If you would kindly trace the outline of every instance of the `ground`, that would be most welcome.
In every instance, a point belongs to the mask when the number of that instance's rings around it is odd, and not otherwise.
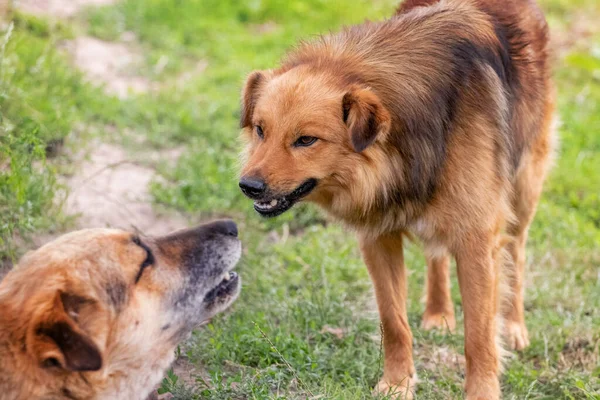
[[[179,349],[179,362],[160,387],[161,395],[178,399],[312,398],[367,399],[381,372],[380,338],[371,285],[352,236],[307,205],[275,220],[261,220],[237,189],[239,92],[245,75],[256,68],[270,68],[298,40],[364,20],[389,16],[397,3],[391,0],[359,0],[349,5],[325,0],[262,1],[204,0],[15,0],[12,13],[0,6],[5,21],[0,23],[0,260],[6,269],[20,254],[62,232],[81,227],[111,225],[156,234],[225,214],[238,220],[245,249],[240,271],[244,284],[243,294],[230,313],[214,320]],[[559,94],[561,147],[532,228],[527,267],[526,315],[532,346],[508,358],[501,386],[506,399],[600,399],[600,44],[600,5],[594,0],[543,0],[556,47],[555,73]],[[420,379],[418,399],[461,398],[464,367],[462,328],[453,334],[420,330],[425,261],[417,244],[406,249],[409,275],[409,320],[414,333],[415,360]],[[463,317],[455,278],[453,289],[459,328]]]

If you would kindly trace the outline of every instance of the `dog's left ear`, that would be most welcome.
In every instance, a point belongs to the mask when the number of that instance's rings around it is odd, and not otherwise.
[[[254,107],[257,100],[258,100],[259,90],[266,82],[268,72],[262,71],[254,71],[247,77],[242,94],[242,98],[240,122],[240,127],[244,128],[252,125],[252,119],[254,111]]]
[[[34,318],[27,335],[27,349],[38,361],[41,367],[57,367],[70,371],[96,371],[102,367],[102,358],[99,348],[94,342],[78,325],[76,321],[79,308],[93,301],[63,292],[58,292],[55,297],[50,308],[45,310]]]
[[[343,96],[342,105],[343,119],[349,130],[352,145],[356,152],[362,152],[375,141],[377,137],[384,137],[389,132],[391,125],[391,119],[389,113],[375,93],[369,89],[358,87],[353,87]]]

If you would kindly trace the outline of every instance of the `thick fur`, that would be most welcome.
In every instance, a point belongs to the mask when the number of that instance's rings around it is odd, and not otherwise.
[[[180,341],[187,337],[193,328],[229,306],[239,294],[240,282],[237,277],[223,290],[215,295],[212,291],[240,258],[241,244],[231,233],[231,223],[216,222],[190,230],[183,230],[161,238],[140,237],[124,231],[101,229],[79,231],[64,236],[25,256],[0,284],[0,396],[3,400],[72,399],[82,400],[119,399],[127,400],[144,399],[159,382],[174,358],[174,350]]]
[[[411,335],[404,304],[406,283],[402,255],[402,235],[409,232],[423,241],[429,265],[427,309],[423,321],[424,327],[454,326],[454,317],[449,292],[448,266],[450,254],[456,258],[465,318],[466,388],[468,399],[498,399],[500,358],[495,342],[500,275],[510,276],[509,285],[515,293],[504,314],[507,338],[511,347],[519,349],[528,344],[524,320],[522,293],[525,243],[553,150],[554,93],[550,80],[547,25],[541,12],[532,0],[407,0],[392,19],[377,23],[367,22],[298,46],[276,70],[252,72],[243,91],[241,123],[246,144],[242,176],[263,180],[268,188],[262,198],[253,198],[263,203],[288,196],[310,178],[318,184],[304,199],[316,203],[357,232],[365,260],[374,283],[384,330],[385,362],[384,375],[377,389],[384,391],[396,387],[408,388],[414,375]],[[506,234],[512,238],[506,246],[514,261],[509,268],[496,261]],[[319,138],[312,146],[299,147],[294,144],[301,135]],[[513,269],[503,274],[502,268]]]

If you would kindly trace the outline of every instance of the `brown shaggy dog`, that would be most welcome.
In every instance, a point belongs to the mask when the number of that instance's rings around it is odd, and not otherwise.
[[[101,400],[126,400],[145,399],[161,378],[173,360],[175,347],[191,333],[192,329],[228,307],[236,298],[240,289],[240,278],[231,271],[240,257],[241,247],[235,224],[230,221],[221,221],[182,231],[161,238],[139,237],[123,231],[103,229],[78,231],[64,236],[28,255],[0,282],[0,399],[5,400]]]
[[[301,199],[316,203],[357,232],[362,252],[374,284],[383,330],[385,353],[384,376],[376,389],[385,393],[392,389],[409,397],[415,377],[412,355],[412,337],[406,314],[406,275],[403,263],[403,235],[409,232],[423,241],[428,261],[428,299],[423,326],[454,325],[448,274],[449,255],[456,257],[465,323],[466,389],[468,399],[499,399],[500,353],[496,344],[497,314],[504,316],[504,332],[510,346],[519,350],[529,343],[524,320],[522,290],[527,231],[534,214],[552,152],[554,96],[550,78],[547,25],[541,12],[532,0],[410,0],[401,5],[396,16],[381,23],[364,23],[301,45],[286,58],[278,69],[251,73],[243,91],[241,123],[247,144],[240,186],[260,214],[275,217]],[[500,310],[499,275],[506,273],[513,293],[505,310]],[[497,254],[505,244],[513,262],[505,267]]]

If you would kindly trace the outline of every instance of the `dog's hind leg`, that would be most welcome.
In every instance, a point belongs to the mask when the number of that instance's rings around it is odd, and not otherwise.
[[[506,246],[512,261],[504,266],[510,267],[509,273],[505,274],[510,290],[509,300],[507,304],[504,304],[502,312],[504,333],[506,344],[510,349],[521,350],[529,345],[529,339],[524,316],[523,284],[525,265],[525,248],[527,237],[528,224],[524,227],[518,223],[511,227],[511,231],[517,233],[515,239]]]
[[[384,352],[384,368],[383,377],[375,389],[378,393],[390,395],[395,399],[412,399],[416,378],[412,355],[412,334],[408,323],[406,305],[407,287],[403,253],[402,233],[384,235],[376,239],[361,238],[361,248],[364,260],[368,268],[374,287],[383,331],[382,336]]]
[[[437,329],[454,331],[456,324],[450,289],[450,255],[445,251],[444,254],[427,254],[427,261],[426,300],[426,307],[422,319],[421,327],[426,330]]]
[[[504,326],[506,342],[511,349],[521,350],[529,345],[529,337],[525,323],[523,296],[524,292],[523,285],[526,259],[525,254],[525,247],[527,243],[527,235],[537,207],[549,162],[549,155],[550,151],[547,143],[543,141],[540,143],[536,143],[537,147],[524,157],[521,167],[518,172],[515,183],[513,205],[516,221],[508,226],[508,232],[514,239],[507,247],[512,262],[508,265],[511,269],[507,275],[508,283],[511,290],[510,302],[503,307]]]
[[[529,345],[528,331],[525,324],[524,311],[524,290],[523,285],[526,260],[526,245],[529,227],[533,219],[542,190],[542,186],[550,164],[554,149],[555,122],[553,116],[547,115],[545,130],[539,136],[528,153],[524,155],[519,169],[515,178],[513,204],[513,211],[517,220],[508,226],[507,232],[515,239],[506,246],[512,261],[508,266],[512,269],[506,274],[511,291],[510,302],[503,307],[504,326],[506,343],[512,349],[521,350]]]

